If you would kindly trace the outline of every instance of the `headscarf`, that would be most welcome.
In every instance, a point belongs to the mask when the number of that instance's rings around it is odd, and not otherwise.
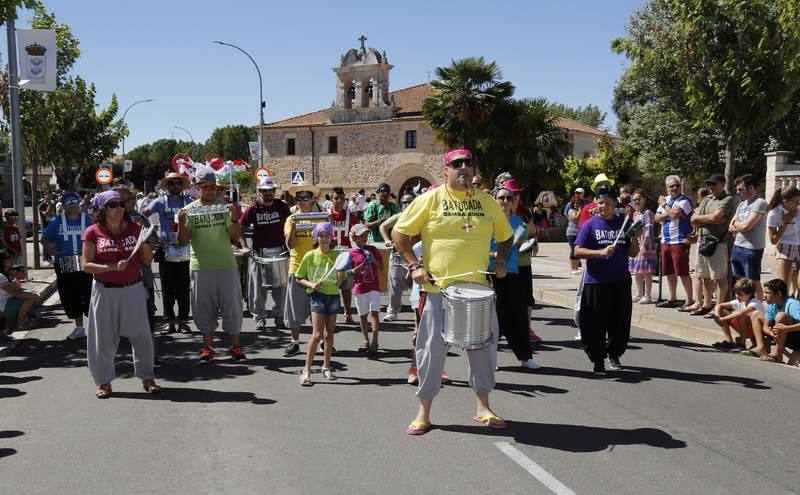
[[[312,232],[312,241],[317,242],[318,235],[322,232],[326,232],[331,239],[334,231],[330,222],[322,222],[317,224],[316,224]]]
[[[122,197],[117,191],[109,190],[95,195],[93,199],[91,200],[91,204],[94,210],[98,210],[104,206],[108,201],[116,199],[121,201]]]
[[[465,149],[457,149],[449,152],[444,155],[444,164],[447,165],[453,161],[457,159],[462,159],[473,160],[473,155],[469,150]]]

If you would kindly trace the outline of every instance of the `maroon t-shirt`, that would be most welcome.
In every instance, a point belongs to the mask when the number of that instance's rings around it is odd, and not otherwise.
[[[114,235],[106,227],[95,224],[89,227],[84,233],[83,241],[95,247],[95,257],[94,262],[99,264],[114,263],[128,258],[134,249],[142,227],[133,221],[129,221],[123,232]],[[94,274],[95,280],[116,284],[132,283],[142,278],[141,271],[143,265],[138,251],[122,272],[113,271]]]
[[[291,214],[288,205],[281,200],[275,199],[271,205],[266,206],[260,198],[254,205],[250,205],[242,214],[239,220],[240,225],[244,228],[252,224],[254,226],[253,231],[253,247],[256,249],[279,247],[284,246],[285,242],[284,233],[284,223]]]
[[[376,262],[383,263],[382,257],[380,251],[372,245],[366,245],[363,250],[357,247],[352,247],[349,251],[352,263],[352,266],[355,271],[353,275],[354,283],[353,294],[365,294],[371,291],[380,291],[379,273],[377,269]]]
[[[343,212],[340,213],[331,208],[328,212],[332,217],[333,238],[337,243],[338,246],[351,247],[351,240],[349,236],[349,230],[352,225],[356,223],[360,223],[359,219],[348,211],[350,210],[346,208]]]

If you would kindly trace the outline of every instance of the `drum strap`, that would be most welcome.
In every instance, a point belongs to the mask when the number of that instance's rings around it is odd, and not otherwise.
[[[339,245],[343,244],[342,243],[341,239],[349,235],[351,213],[349,208],[345,208],[346,213],[345,217],[345,221],[344,225],[343,230],[337,228],[338,235],[337,240],[339,241]],[[332,208],[327,211],[327,213],[332,214]]]
[[[72,254],[80,254],[79,252],[78,241],[88,226],[88,216],[85,212],[81,212],[80,225],[74,228],[69,228],[66,216],[63,211],[60,216],[62,229],[62,239],[65,241],[71,241],[72,245]]]

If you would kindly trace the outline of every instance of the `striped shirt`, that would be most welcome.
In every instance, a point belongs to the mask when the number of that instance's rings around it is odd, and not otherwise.
[[[685,239],[689,236],[692,230],[691,221],[690,221],[693,209],[692,201],[683,194],[673,198],[668,198],[666,206],[671,209],[678,207],[682,213],[678,221],[669,217],[665,218],[662,223],[662,244],[670,245],[683,243]],[[657,210],[656,215],[665,215],[666,210],[664,205],[660,205]]]

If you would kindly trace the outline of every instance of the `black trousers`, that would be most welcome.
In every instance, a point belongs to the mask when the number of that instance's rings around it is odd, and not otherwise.
[[[600,284],[584,284],[580,308],[581,340],[584,349],[591,361],[596,363],[600,362],[607,356],[620,357],[626,350],[630,335],[632,303],[631,296],[631,279],[627,278],[624,282]]]
[[[190,262],[188,261],[177,262],[165,261],[159,264],[160,275],[162,286],[162,297],[164,308],[164,315],[167,320],[175,320],[174,304],[177,302],[178,306],[178,319],[183,320],[187,320],[189,316],[190,306]]]
[[[509,273],[503,278],[492,277],[493,283],[497,298],[496,306],[500,335],[505,337],[518,360],[527,362],[532,356],[528,333],[527,308],[529,301],[523,286],[524,282],[530,284],[530,279],[524,281],[517,274]]]
[[[57,288],[64,311],[68,318],[72,319],[76,319],[84,315],[88,315],[93,279],[92,275],[82,271],[67,273],[61,273],[58,263],[55,263],[55,270],[57,277]]]

